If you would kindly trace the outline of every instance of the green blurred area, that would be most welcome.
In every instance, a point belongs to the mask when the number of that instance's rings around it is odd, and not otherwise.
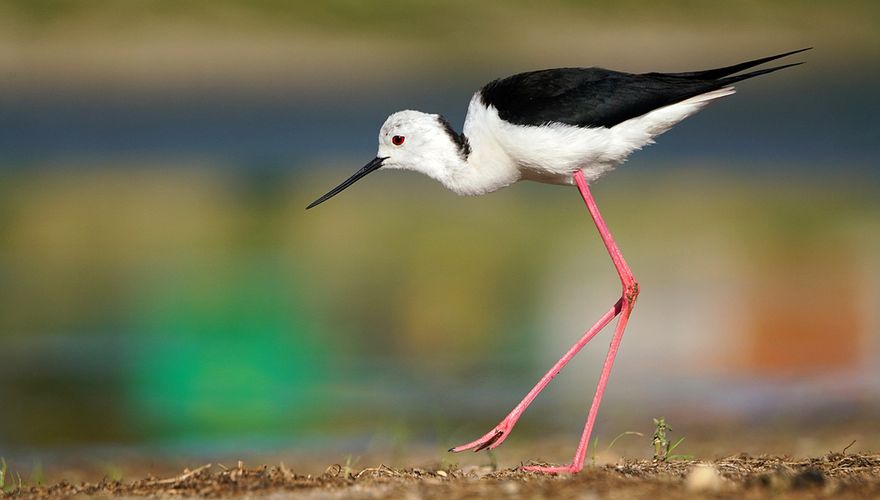
[[[682,0],[659,4],[635,0],[609,3],[589,1],[556,0],[544,2],[391,1],[382,3],[335,0],[320,2],[261,0],[206,0],[134,2],[107,0],[10,0],[0,4],[0,40],[7,44],[6,59],[32,75],[18,74],[18,79],[66,75],[75,81],[86,73],[96,88],[131,80],[140,85],[175,84],[181,79],[212,78],[212,85],[223,86],[230,80],[264,87],[279,79],[295,89],[312,84],[322,76],[335,78],[334,88],[410,79],[425,72],[453,80],[464,73],[561,65],[595,65],[625,67],[635,71],[658,70],[657,64],[686,66],[712,64],[725,57],[810,46],[838,57],[828,61],[838,67],[872,62],[880,53],[880,9],[875,2],[855,0],[840,2],[759,1],[705,2]]]
[[[136,25],[176,18],[208,25],[231,25],[246,26],[257,21],[267,26],[303,26],[347,32],[377,32],[421,38],[446,33],[439,28],[453,21],[476,20],[489,16],[504,17],[520,21],[524,13],[547,13],[548,19],[563,13],[590,15],[600,18],[633,21],[646,21],[691,19],[711,23],[723,19],[727,22],[766,24],[772,18],[784,26],[819,17],[822,13],[831,14],[833,19],[825,18],[826,22],[880,15],[880,8],[873,2],[866,0],[853,0],[831,4],[798,2],[794,0],[770,2],[752,0],[719,3],[681,0],[655,5],[638,0],[629,0],[610,3],[591,1],[554,0],[545,2],[518,0],[503,2],[468,2],[464,0],[453,0],[444,2],[392,0],[380,4],[350,0],[332,0],[321,2],[265,0],[190,0],[181,2],[166,0],[147,2],[119,2],[112,0],[8,0],[2,5],[8,20],[25,25],[73,24],[87,18],[107,19],[109,15]]]
[[[584,298],[570,316],[584,324],[616,293],[613,272],[574,191],[529,183],[482,199],[458,198],[421,179],[385,173],[317,212],[301,210],[313,194],[333,182],[334,175],[295,175],[256,188],[235,175],[161,168],[136,170],[121,176],[107,170],[10,175],[4,177],[2,249],[4,284],[0,298],[0,329],[3,333],[3,426],[11,443],[204,439],[238,436],[309,436],[334,427],[357,433],[385,427],[395,414],[432,414],[451,425],[466,414],[491,414],[534,378],[553,353],[544,349],[548,333],[573,339],[577,331],[550,332],[548,291],[581,282],[605,302]],[[807,323],[824,319],[821,289],[844,278],[844,287],[857,286],[880,243],[880,209],[875,190],[797,182],[784,185],[704,174],[697,167],[647,175],[623,170],[596,188],[603,211],[645,285],[633,342],[664,343],[643,335],[664,335],[666,312],[651,310],[674,285],[662,278],[698,279],[721,287],[773,287],[777,277]],[[474,409],[468,409],[464,380],[480,391],[497,391]],[[721,249],[708,273],[685,264]],[[797,365],[794,372],[813,377],[817,370]],[[672,372],[700,373],[699,362]],[[841,371],[853,359],[818,370]],[[859,322],[860,335],[875,335]],[[723,332],[723,317],[712,319]],[[571,280],[552,279],[563,271]]]

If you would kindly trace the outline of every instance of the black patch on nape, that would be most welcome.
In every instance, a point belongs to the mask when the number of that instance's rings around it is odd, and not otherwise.
[[[463,133],[459,135],[445,117],[438,115],[438,121],[448,135],[457,146],[461,155],[465,159],[467,159],[471,151],[471,147],[467,138]]]

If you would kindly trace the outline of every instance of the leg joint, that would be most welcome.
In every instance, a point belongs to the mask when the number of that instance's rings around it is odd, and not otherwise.
[[[632,305],[636,300],[640,292],[640,287],[638,283],[635,279],[631,279],[630,281],[624,284],[624,288],[623,293],[624,299],[628,304]]]

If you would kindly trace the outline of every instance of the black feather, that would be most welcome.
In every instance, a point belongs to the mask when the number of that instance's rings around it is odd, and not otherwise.
[[[711,70],[686,73],[657,73],[633,74],[598,68],[559,68],[522,73],[490,82],[480,92],[482,102],[497,109],[501,118],[514,124],[534,126],[555,123],[586,127],[610,127],[662,107],[727,86],[742,80],[792,66],[786,65],[736,76],[726,76],[742,70],[807,49],[801,50]]]
[[[758,70],[740,75],[736,75],[719,79],[719,82],[723,82],[724,85],[728,85],[747,79],[770,73],[780,70],[804,64],[803,62],[798,62],[769,68],[760,70]]]
[[[717,79],[728,76],[753,67],[778,59],[791,55],[813,49],[809,47],[771,56],[757,59],[725,67],[708,70],[694,72],[680,73],[667,73],[667,75],[688,78],[707,80]]]
[[[467,138],[464,134],[458,134],[445,117],[438,115],[438,120],[441,125],[450,138],[456,145],[462,158],[466,160],[471,152],[470,144]]]

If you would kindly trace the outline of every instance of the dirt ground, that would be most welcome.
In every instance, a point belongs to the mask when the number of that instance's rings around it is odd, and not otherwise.
[[[331,465],[320,475],[300,474],[284,465],[248,467],[241,463],[233,467],[209,464],[168,478],[149,477],[128,482],[105,480],[95,483],[74,484],[64,481],[51,485],[14,489],[0,496],[7,498],[48,498],[82,496],[224,497],[381,498],[569,498],[680,498],[686,495],[714,498],[880,498],[880,454],[848,454],[837,452],[814,458],[789,459],[779,456],[751,456],[743,454],[707,462],[692,460],[622,460],[618,463],[588,467],[575,476],[550,476],[511,469],[494,471],[488,466],[396,469],[383,465],[361,469],[351,469],[337,464]]]
[[[875,412],[863,416],[817,419],[767,419],[737,423],[703,420],[704,424],[674,420],[675,431],[666,435],[667,443],[679,443],[665,460],[657,459],[656,424],[614,422],[612,433],[598,435],[590,448],[585,469],[577,475],[551,476],[519,470],[523,458],[531,456],[558,463],[572,456],[571,435],[538,433],[527,428],[493,452],[451,454],[446,450],[455,439],[386,441],[376,438],[360,444],[350,440],[281,443],[264,450],[255,445],[209,448],[72,448],[66,452],[35,449],[23,454],[8,449],[0,452],[0,472],[6,471],[0,485],[0,498],[136,497],[313,498],[580,498],[584,499],[625,498],[880,498],[880,420]]]

